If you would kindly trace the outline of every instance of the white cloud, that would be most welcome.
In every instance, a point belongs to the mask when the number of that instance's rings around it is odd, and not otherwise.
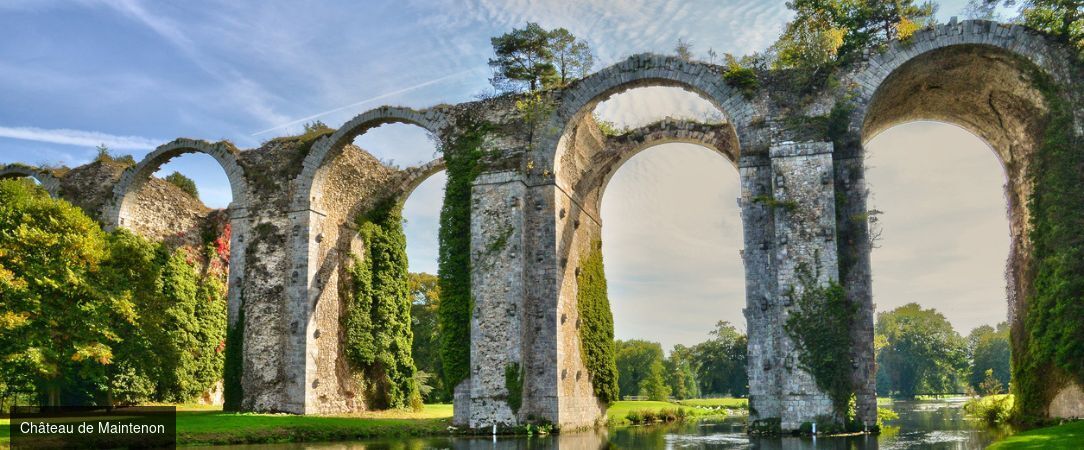
[[[136,136],[120,136],[94,131],[88,131],[68,129],[46,129],[31,127],[12,127],[0,126],[0,137],[67,145],[93,147],[103,144],[111,149],[120,150],[150,150],[164,143],[166,141]]]

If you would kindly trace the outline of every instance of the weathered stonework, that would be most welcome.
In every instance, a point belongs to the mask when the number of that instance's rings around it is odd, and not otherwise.
[[[183,138],[162,146],[132,168],[100,161],[62,173],[23,166],[0,167],[0,177],[33,176],[53,195],[68,199],[110,226],[124,226],[156,238],[197,230],[210,213],[150,174],[179,153],[200,152],[213,156],[229,176],[234,202],[227,211],[233,232],[229,294],[231,325],[244,309],[243,410],[264,412],[333,413],[366,409],[342,350],[343,288],[351,254],[361,254],[355,219],[384,200],[402,201],[423,180],[444,167],[443,158],[408,170],[388,167],[350,142],[379,124],[401,122],[423,127],[442,146],[463,131],[455,126],[467,117],[492,125],[485,139],[482,175],[474,181],[471,206],[471,278],[473,298],[470,377],[455,388],[455,424],[477,428],[545,420],[567,429],[592,426],[604,417],[605,405],[596,400],[580,350],[576,276],[581,257],[601,235],[600,201],[610,177],[628,159],[645,148],[668,142],[695,143],[716,151],[739,167],[744,243],[751,418],[778,419],[785,430],[832,412],[832,403],[797,362],[795,344],[783,330],[791,307],[787,297],[800,264],[816,270],[818,282],[839,281],[859,312],[851,332],[858,420],[872,424],[876,416],[872,289],[862,143],[886,128],[911,120],[939,120],[959,124],[988,141],[1005,165],[1013,243],[1009,269],[1011,313],[1026,303],[1028,281],[1022,268],[1031,256],[1027,244],[1027,173],[1049,109],[1031,79],[1037,70],[1066,87],[1080,82],[1066,49],[1025,28],[981,21],[953,22],[920,32],[850,67],[838,87],[803,105],[778,103],[764,88],[748,98],[723,80],[724,67],[657,55],[636,55],[561,89],[543,93],[553,111],[529,124],[511,96],[420,110],[385,106],[364,113],[314,141],[280,137],[250,151]],[[616,93],[643,86],[673,86],[696,93],[717,107],[727,120],[711,124],[667,120],[615,136],[604,136],[590,114],[598,104]],[[841,103],[850,108],[843,135],[807,137],[812,130],[787,128],[784,117],[824,115]],[[1047,409],[1051,415],[1084,416],[1079,387],[1056,385],[1057,396]],[[516,412],[509,406],[505,369],[515,364],[523,369],[522,405]],[[1069,89],[1076,137],[1084,134],[1079,90]],[[1018,332],[1023,322],[1015,314],[1011,321]]]

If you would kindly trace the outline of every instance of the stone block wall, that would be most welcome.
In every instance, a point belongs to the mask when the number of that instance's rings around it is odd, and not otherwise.
[[[516,367],[525,372],[527,368],[523,356],[525,281],[524,231],[525,225],[526,186],[518,174],[512,172],[484,173],[476,179],[472,192],[471,217],[471,279],[474,304],[471,327],[471,356],[469,422],[471,428],[516,425],[528,409],[525,401],[517,412],[510,407],[508,400],[510,394],[505,372]]]

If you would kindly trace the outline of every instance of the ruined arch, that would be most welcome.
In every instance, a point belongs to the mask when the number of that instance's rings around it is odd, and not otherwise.
[[[319,336],[338,336],[339,318],[344,306],[339,297],[339,287],[346,255],[359,251],[355,219],[380,201],[409,192],[426,177],[444,167],[441,159],[420,167],[401,170],[387,167],[367,152],[343,152],[355,138],[380,125],[395,123],[414,125],[439,138],[447,124],[445,113],[441,109],[416,110],[408,108],[384,106],[362,113],[347,122],[330,135],[317,141],[303,161],[301,171],[292,182],[293,195],[290,211],[290,271],[288,275],[285,311],[290,319],[290,329],[285,348],[288,411],[302,413],[327,413],[352,411],[364,406],[357,401],[353,380],[337,339]]]
[[[865,210],[865,183],[861,161],[865,153],[864,145],[880,132],[897,125],[918,120],[933,120],[959,126],[986,142],[1000,162],[1006,177],[1005,189],[1011,242],[1006,270],[1009,318],[1013,331],[1015,347],[1025,330],[1021,313],[1033,284],[1028,271],[1032,256],[1028,235],[1031,221],[1028,201],[1032,194],[1031,167],[1044,138],[1052,107],[1039,85],[1049,80],[1063,88],[1060,95],[1073,96],[1072,87],[1080,75],[1072,73],[1073,56],[1069,50],[1038,33],[1020,26],[984,21],[954,22],[922,30],[905,42],[896,42],[847,77],[853,85],[857,108],[848,129],[855,140],[835,149],[836,162],[847,169],[837,173],[837,185],[848,189],[848,214]],[[856,333],[872,338],[872,288],[870,269],[869,247],[863,240],[849,248],[841,246],[840,253],[854,255],[847,264],[853,268],[845,281],[848,290],[866,298],[865,322]],[[1075,110],[1073,134],[1081,135],[1080,109]],[[872,392],[874,367],[865,367]],[[853,234],[865,236],[868,232],[863,223]],[[1018,349],[1013,352],[1014,360],[1027,350]]]
[[[18,178],[27,177],[32,178],[38,182],[49,194],[52,198],[59,198],[60,190],[60,180],[56,177],[46,171],[32,167],[19,164],[4,165],[0,170],[0,179],[9,178]]]
[[[538,158],[541,167],[550,169],[556,184],[569,189],[577,185],[577,174],[590,169],[590,152],[571,148],[577,145],[580,129],[594,124],[589,116],[598,104],[615,95],[635,88],[655,86],[679,88],[696,94],[709,102],[725,115],[732,128],[732,139],[744,148],[757,150],[767,146],[767,136],[752,124],[762,113],[737,90],[726,84],[718,66],[684,60],[671,56],[640,54],[601,70],[575,83],[559,93],[555,109],[548,122],[542,125],[543,133],[537,145],[541,152]],[[568,191],[575,197],[574,189]]]
[[[672,143],[685,143],[699,145],[723,157],[737,168],[739,155],[739,151],[732,125],[726,124],[709,124],[686,120],[665,119],[627,132],[620,135],[607,138],[604,150],[595,156],[593,167],[582,178],[581,184],[592,188],[577,188],[577,192],[587,192],[585,199],[594,211],[600,211],[602,199],[613,175],[628,161],[641,152],[656,146]]]
[[[238,150],[227,142],[210,143],[205,141],[181,138],[157,148],[146,156],[137,164],[125,170],[120,179],[113,188],[113,201],[104,208],[103,217],[107,227],[129,226],[130,219],[131,195],[137,192],[161,166],[178,156],[189,153],[202,153],[213,157],[220,165],[225,172],[230,183],[233,199],[229,207],[232,216],[243,216],[248,203],[248,187],[244,177],[244,171],[238,161]]]
[[[140,233],[137,221],[133,220],[133,198],[161,166],[178,156],[190,153],[202,153],[212,156],[224,170],[231,185],[232,201],[227,209],[231,231],[230,242],[230,264],[227,299],[227,320],[230,327],[238,321],[244,282],[245,237],[247,229],[247,210],[250,193],[243,168],[239,162],[239,151],[229,142],[210,143],[202,140],[180,138],[155,149],[134,166],[125,170],[113,189],[113,200],[104,207],[102,215],[106,228],[126,227]]]

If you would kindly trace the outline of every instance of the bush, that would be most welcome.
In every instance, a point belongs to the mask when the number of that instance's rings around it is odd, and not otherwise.
[[[193,180],[176,171],[167,176],[164,180],[180,189],[192,197],[198,200],[199,198],[198,188]]]
[[[989,425],[995,425],[1005,423],[1013,419],[1014,397],[1010,394],[973,398],[964,404],[964,411],[969,415],[980,419]]]

